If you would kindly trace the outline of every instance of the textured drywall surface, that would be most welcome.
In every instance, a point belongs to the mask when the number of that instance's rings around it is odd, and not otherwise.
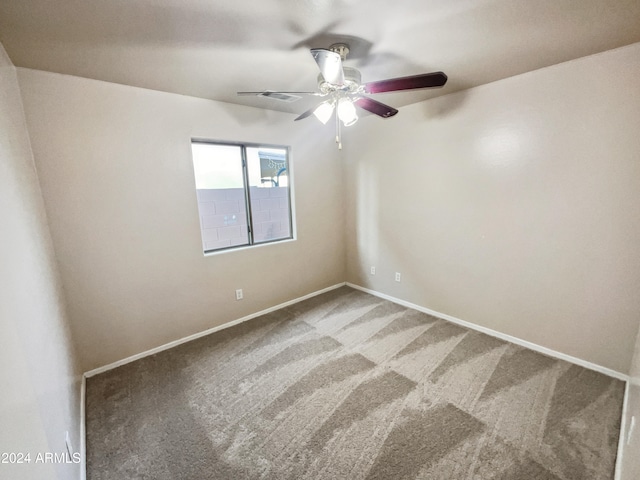
[[[344,227],[342,212],[342,171],[330,130],[317,129],[314,123],[293,123],[294,116],[189,97],[32,70],[18,69],[28,126],[61,273],[68,299],[70,316],[83,369],[92,369],[344,281]],[[273,144],[290,146],[296,240],[203,257],[190,142],[192,138]],[[235,289],[244,289],[244,301],[235,301]]]
[[[348,281],[628,374],[638,325],[640,278],[640,134],[640,43],[634,45],[550,67],[401,109],[394,119],[364,118],[345,134],[345,150],[348,161],[347,197]],[[402,273],[402,282],[394,282],[394,272]],[[368,274],[371,265],[377,266],[376,276]],[[392,94],[384,98],[392,104]]]
[[[0,44],[0,337],[0,383],[2,387],[0,398],[0,453],[25,456],[3,456],[0,466],[0,479],[58,479],[80,478],[79,464],[37,462],[38,454],[54,453],[59,455],[66,453],[65,432],[69,431],[73,447],[78,451],[80,446],[80,369],[75,359],[61,286],[26,127],[16,71]],[[25,460],[28,453],[32,462],[16,463],[19,459]]]

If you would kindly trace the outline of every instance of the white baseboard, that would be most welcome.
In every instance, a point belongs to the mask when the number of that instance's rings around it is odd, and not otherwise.
[[[630,381],[627,381],[625,388],[622,412],[621,424],[617,452],[615,471],[614,480],[621,480],[622,476],[622,462],[625,451],[626,439],[626,421],[628,405],[628,401],[630,386]]]
[[[629,380],[629,376],[603,366],[592,363],[530,342],[489,328],[485,327],[439,312],[363,287],[352,283],[346,282],[347,286],[393,302],[406,307],[414,309],[451,322],[486,334],[530,349],[549,356],[575,364],[580,366],[606,375],[626,382]]]
[[[163,351],[210,334],[239,324],[252,319],[313,297],[344,286],[347,283],[344,282],[325,288],[280,304],[263,310],[203,331],[199,332],[137,354],[101,367],[96,368],[84,373],[84,377],[88,378],[140,359]]]

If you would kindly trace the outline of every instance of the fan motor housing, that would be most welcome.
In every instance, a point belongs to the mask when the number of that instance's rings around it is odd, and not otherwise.
[[[340,90],[352,93],[356,92],[360,88],[361,82],[361,73],[355,68],[343,66],[343,71],[345,80],[344,85],[335,85],[327,82],[321,74],[318,77],[318,86],[321,92],[327,93]]]

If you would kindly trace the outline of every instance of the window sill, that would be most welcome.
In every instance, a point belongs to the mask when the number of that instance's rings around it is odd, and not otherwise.
[[[289,239],[277,240],[251,245],[247,245],[235,247],[231,247],[227,249],[223,249],[218,251],[207,252],[203,254],[204,257],[217,256],[223,254],[225,254],[242,251],[251,250],[258,248],[280,244],[289,243],[296,241],[297,239],[294,237]]]

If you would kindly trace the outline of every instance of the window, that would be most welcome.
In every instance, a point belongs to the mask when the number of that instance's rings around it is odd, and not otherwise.
[[[192,140],[192,152],[203,247],[204,253],[237,247],[267,243],[292,238],[293,229],[290,196],[289,152],[287,147],[217,143]]]

